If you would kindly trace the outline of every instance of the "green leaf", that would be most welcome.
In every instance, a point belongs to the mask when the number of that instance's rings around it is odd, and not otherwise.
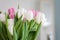
[[[0,31],[2,27],[2,22],[0,20]]]
[[[19,3],[18,5],[18,9],[20,9]]]
[[[42,24],[41,22],[38,26],[38,28],[36,32],[34,40],[37,40],[37,38],[40,32],[40,29]]]
[[[14,26],[18,20],[18,12],[16,12],[16,14],[14,18]]]
[[[22,35],[22,28],[23,24],[22,21],[17,30],[18,39],[21,39]]]
[[[36,27],[38,27],[36,31],[30,31],[28,36],[27,39],[28,40],[37,40],[38,35],[40,31],[41,25],[41,23],[37,25],[39,26]],[[32,26],[32,28],[33,28],[33,27]]]
[[[35,23],[34,19],[33,21],[32,19],[29,26],[29,32],[31,30]]]
[[[0,35],[2,39],[3,40],[5,40],[5,38],[3,34],[4,33],[0,33]]]
[[[17,34],[15,28],[14,29],[13,40],[17,40]]]
[[[22,39],[20,40],[27,40],[29,30],[28,32],[28,25],[26,20],[23,24],[22,31]]]
[[[2,27],[3,26],[2,28],[3,34],[6,40],[8,39],[7,32],[6,25],[3,23]]]
[[[1,25],[3,25],[1,21],[0,22],[0,36],[1,36],[3,40],[5,40],[5,38],[3,34],[2,29],[3,26]]]
[[[5,13],[6,23],[5,24],[7,28],[8,26],[8,19],[9,17],[6,13],[5,11]]]
[[[22,36],[21,40],[24,40],[25,38],[25,25],[24,24],[26,23],[23,23],[22,30]]]
[[[12,40],[12,36],[7,28],[7,35],[9,40]]]
[[[0,40],[2,40],[1,34],[0,36]]]
[[[15,27],[16,32],[18,28],[20,23],[21,23],[22,19],[22,15],[16,23],[15,26]]]
[[[31,29],[31,31],[37,31],[38,25],[36,22]]]
[[[30,31],[28,36],[27,39],[28,40],[34,40],[35,34],[36,32],[34,31]]]
[[[26,21],[25,24],[25,40],[27,40],[29,30],[28,29],[28,21]]]

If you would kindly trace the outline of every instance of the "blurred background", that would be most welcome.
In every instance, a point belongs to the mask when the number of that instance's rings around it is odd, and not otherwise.
[[[18,4],[20,5],[20,8],[32,9],[41,11],[41,12],[45,13],[47,20],[46,25],[43,25],[41,28],[40,34],[39,35],[38,40],[55,40],[55,32],[54,19],[54,0],[0,0],[0,10],[4,12],[7,11],[8,8],[13,7],[14,7],[17,12]]]

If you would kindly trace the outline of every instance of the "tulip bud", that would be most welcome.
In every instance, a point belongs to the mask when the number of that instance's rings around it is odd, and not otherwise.
[[[9,10],[8,8],[9,17],[10,19],[14,19],[14,12],[15,14],[14,8],[10,8]]]
[[[0,16],[0,21],[5,22],[6,21],[5,14],[1,13]]]
[[[38,14],[35,19],[38,24],[39,24],[41,21],[43,25],[46,20],[45,15],[45,14],[41,12],[38,12]]]
[[[24,17],[26,17],[26,20],[31,21],[32,20],[34,16],[33,17],[33,12],[32,11],[28,11],[28,12],[24,14]]]
[[[40,14],[39,12],[35,19],[38,24],[42,21],[41,18],[42,14],[41,16],[41,12]]]
[[[27,9],[26,11],[23,7],[22,9],[19,9],[18,12],[18,17],[19,19],[22,15],[22,21],[24,18],[24,14],[27,13]]]
[[[39,12],[34,10],[34,9],[30,10],[33,12],[34,19],[37,15],[38,13]]]

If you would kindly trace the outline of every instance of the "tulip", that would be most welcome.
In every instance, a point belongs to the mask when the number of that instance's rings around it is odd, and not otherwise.
[[[36,11],[33,9],[30,10],[33,12],[34,18],[37,16],[39,11]]]
[[[5,16],[5,14],[1,13],[0,16],[0,21],[5,22],[6,21]]]
[[[30,10],[33,12],[33,16],[36,17],[36,11],[33,9]]]
[[[36,12],[38,13],[35,19],[38,24],[39,24],[41,21],[43,25],[46,21],[46,18],[44,13],[40,12]]]
[[[13,31],[14,23],[14,14],[15,16],[14,12],[15,14],[14,8],[10,8],[9,10],[8,8],[9,18],[11,19],[8,19],[8,28],[9,32],[13,35]]]
[[[36,17],[38,13],[36,13],[38,12],[32,9],[31,11],[33,12],[34,18]]]
[[[9,17],[10,19],[14,19],[14,12],[15,14],[14,8],[10,8],[9,10],[8,8]]]
[[[31,21],[33,18],[33,12],[29,10],[29,11],[26,12],[28,13],[24,13],[24,18],[25,16],[26,20]]]
[[[27,9],[26,11],[23,7],[22,9],[19,9],[18,12],[18,17],[19,19],[22,15],[22,21],[24,18],[24,14],[27,13]]]

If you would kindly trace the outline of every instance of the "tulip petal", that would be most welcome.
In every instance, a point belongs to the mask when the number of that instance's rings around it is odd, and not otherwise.
[[[13,31],[14,23],[14,19],[8,19],[8,28],[9,32],[13,35]]]
[[[0,14],[0,21],[5,22],[6,21],[5,16],[5,14]]]
[[[24,14],[24,15],[28,21],[31,21],[33,18],[33,12],[32,11],[28,11],[28,12]]]

